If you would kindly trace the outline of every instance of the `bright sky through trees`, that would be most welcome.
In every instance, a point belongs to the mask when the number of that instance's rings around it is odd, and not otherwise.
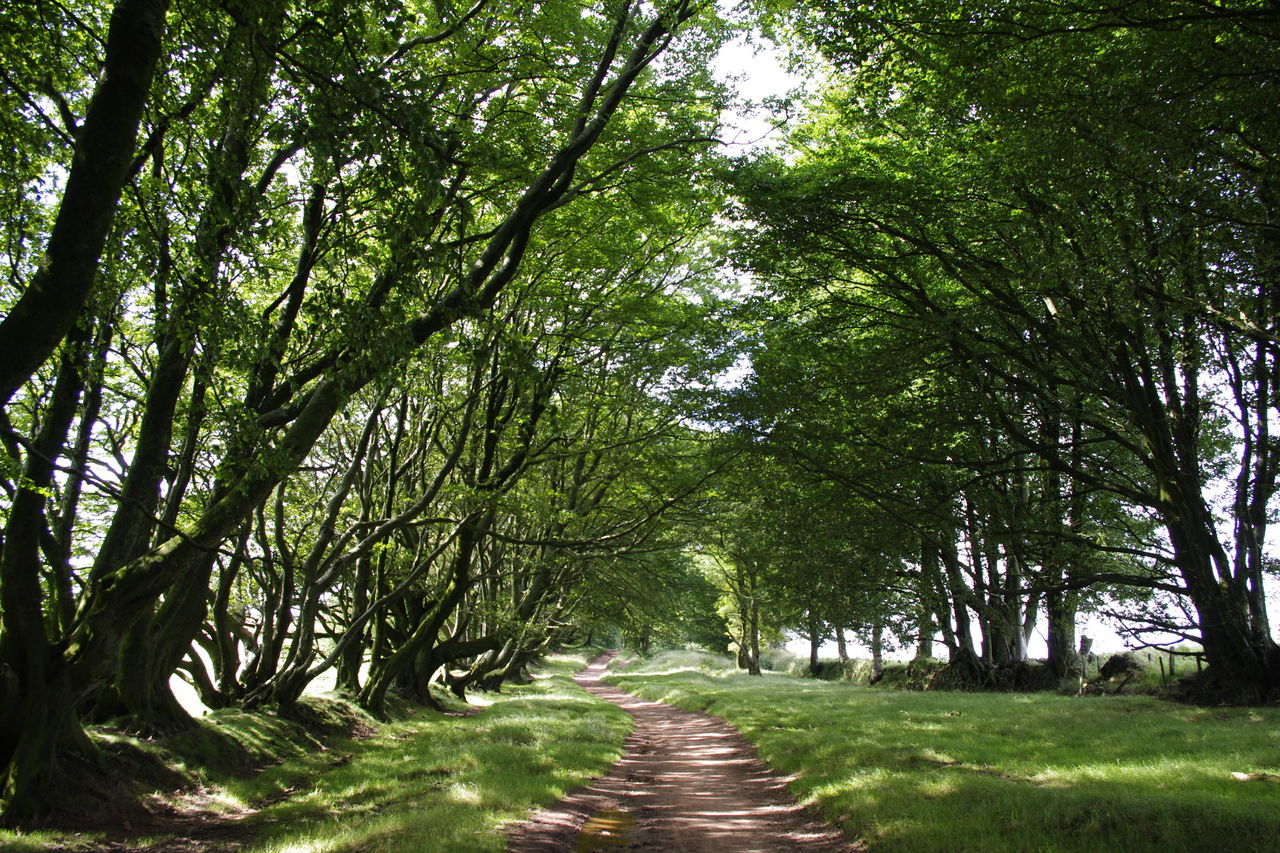
[[[785,68],[780,48],[760,37],[738,36],[725,44],[715,58],[713,69],[715,76],[733,86],[739,98],[725,114],[721,136],[724,142],[723,150],[729,156],[736,156],[759,146],[775,146],[781,142],[781,133],[764,104],[767,99],[785,97],[805,85],[807,80]]]

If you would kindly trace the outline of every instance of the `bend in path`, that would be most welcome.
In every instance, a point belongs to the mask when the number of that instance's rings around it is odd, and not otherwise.
[[[623,758],[605,776],[520,825],[509,834],[510,853],[592,853],[596,851],[664,851],[668,853],[855,853],[865,848],[850,843],[841,833],[805,812],[786,788],[786,780],[773,773],[758,758],[754,747],[722,720],[630,695],[599,681],[615,652],[599,657],[574,678],[585,690],[622,707],[635,718],[636,727],[624,744]]]

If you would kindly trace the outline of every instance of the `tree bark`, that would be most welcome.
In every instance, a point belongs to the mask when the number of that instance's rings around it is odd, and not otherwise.
[[[808,668],[811,676],[819,675],[821,667],[819,656],[819,649],[824,638],[818,627],[819,623],[810,610],[808,619],[809,659]]]
[[[78,135],[64,190],[42,262],[26,289],[0,324],[0,407],[5,406],[13,394],[46,361],[71,330],[91,292],[99,263],[134,157],[139,126],[162,50],[168,0],[119,0],[112,12],[107,36],[101,81],[92,97]]]
[[[877,679],[883,670],[884,636],[884,627],[883,620],[878,614],[873,623],[871,637],[872,667],[872,678]]]
[[[34,817],[47,803],[47,793],[58,790],[57,755],[62,747],[88,754],[94,754],[74,713],[73,680],[46,628],[43,612],[44,595],[40,569],[40,540],[47,532],[44,492],[52,487],[55,461],[60,455],[77,408],[81,387],[83,335],[73,334],[70,346],[64,350],[59,371],[43,423],[24,465],[23,485],[13,498],[0,555],[0,710],[0,766],[3,770],[4,823],[13,823]]]
[[[1045,594],[1045,612],[1047,623],[1047,665],[1058,677],[1065,677],[1077,671],[1081,662],[1077,648],[1077,625],[1076,623],[1079,594],[1071,591],[1052,591]]]
[[[757,676],[762,675],[760,660],[760,607],[757,592],[753,583],[752,595],[749,602],[748,613],[749,622],[748,639],[749,646],[748,659],[748,674]]]

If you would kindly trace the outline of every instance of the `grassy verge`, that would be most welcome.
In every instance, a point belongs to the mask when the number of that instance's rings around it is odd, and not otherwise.
[[[798,777],[792,790],[877,851],[1280,851],[1280,784],[1262,774],[1280,775],[1280,708],[1195,708],[1139,696],[1073,698],[1052,694],[917,693],[775,676],[752,678],[687,660],[682,654],[658,657],[608,679],[628,691],[725,717],[753,741],[773,768]],[[1233,773],[1255,775],[1242,782]]]
[[[509,687],[501,694],[475,694],[483,712],[467,717],[449,716],[426,710],[415,711],[360,740],[337,739],[309,751],[292,750],[286,761],[245,779],[212,773],[201,796],[202,808],[216,807],[236,818],[234,839],[244,853],[345,853],[406,850],[457,853],[504,850],[503,826],[524,818],[532,808],[551,803],[614,764],[631,723],[624,712],[581,691],[569,676],[586,663],[582,656],[552,656],[529,686]],[[23,836],[0,831],[0,849],[17,851],[102,849],[86,839],[47,833]],[[261,725],[250,714],[223,719],[220,727],[239,730]],[[131,846],[151,839],[133,836]]]
[[[585,662],[579,657],[553,657],[532,685],[509,688],[504,694],[478,697],[491,703],[481,714],[464,719],[425,712],[387,727],[374,739],[338,746],[350,753],[277,767],[232,790],[248,802],[285,795],[289,798],[260,812],[256,819],[263,829],[260,842],[245,849],[257,853],[336,853],[343,851],[499,851],[504,849],[503,825],[524,818],[532,807],[552,803],[589,778],[602,773],[617,760],[631,721],[620,709],[584,694],[568,677]]]

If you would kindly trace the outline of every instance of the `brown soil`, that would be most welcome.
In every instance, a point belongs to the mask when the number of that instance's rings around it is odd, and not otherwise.
[[[786,779],[771,772],[759,759],[754,748],[737,731],[719,719],[632,696],[598,681],[614,654],[608,652],[574,678],[586,691],[619,705],[635,718],[636,728],[624,745],[624,755],[609,774],[513,829],[509,836],[510,853],[592,853],[596,851],[663,851],[667,853],[853,853],[866,849],[850,842],[835,829],[807,814],[786,789]]]

